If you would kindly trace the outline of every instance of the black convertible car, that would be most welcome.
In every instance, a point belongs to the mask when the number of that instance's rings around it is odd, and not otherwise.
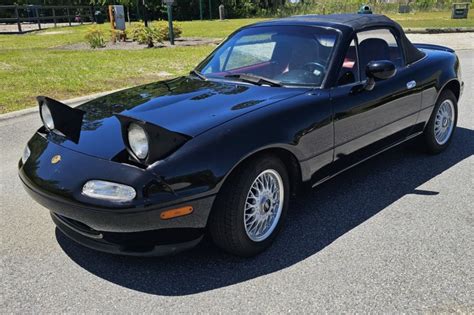
[[[262,22],[239,29],[221,44],[187,76],[120,91],[73,108],[47,97],[38,97],[43,125],[29,141],[19,164],[19,174],[28,193],[38,202],[50,210],[53,221],[64,234],[85,246],[106,252],[133,255],[162,255],[193,247],[207,232],[218,246],[231,253],[243,256],[255,255],[269,246],[280,230],[288,210],[290,197],[304,184],[315,186],[389,148],[415,137],[432,153],[442,152],[449,144],[456,127],[458,102],[463,90],[459,61],[453,50],[440,46],[410,43],[399,25],[385,16],[348,14],[299,16]]]

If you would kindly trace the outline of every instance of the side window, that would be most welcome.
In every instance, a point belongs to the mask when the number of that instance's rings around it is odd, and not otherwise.
[[[358,33],[359,52],[360,70],[361,80],[366,79],[365,70],[366,65],[371,61],[380,60],[390,60],[395,64],[397,68],[402,67],[404,63],[401,49],[395,37],[389,29],[377,29],[375,30],[365,31]]]
[[[352,41],[348,49],[344,58],[342,66],[339,73],[338,81],[338,85],[340,86],[357,82],[359,81],[359,74],[357,60],[357,52],[355,40]]]

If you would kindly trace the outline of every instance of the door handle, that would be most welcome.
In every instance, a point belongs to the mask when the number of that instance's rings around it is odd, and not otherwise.
[[[412,88],[416,87],[416,81],[413,80],[408,82],[407,83],[406,85],[408,89],[412,89]]]

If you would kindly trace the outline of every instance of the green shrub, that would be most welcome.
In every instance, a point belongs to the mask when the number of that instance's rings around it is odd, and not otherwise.
[[[169,30],[167,21],[160,21],[156,22],[152,22],[149,27],[145,27],[141,22],[137,24],[133,24],[127,31],[127,37],[141,44],[146,44],[150,47],[157,43],[161,43],[165,40],[169,40]],[[178,23],[173,23],[174,37],[175,39],[181,37],[182,31],[182,26]]]
[[[141,44],[146,44],[150,47],[153,47],[155,43],[162,43],[164,39],[163,35],[160,29],[154,26],[145,27],[144,25],[140,23],[132,26],[128,31],[128,37],[137,42]]]
[[[165,40],[169,40],[169,31],[168,22],[166,21],[159,21],[157,22],[153,22],[153,26],[157,28],[159,31],[161,35]],[[182,29],[179,23],[173,23],[173,27],[174,37],[175,39],[181,37],[182,31]]]
[[[118,41],[122,40],[125,36],[126,32],[121,30],[111,29],[110,30],[110,37],[112,42],[115,43]]]
[[[85,37],[86,41],[89,43],[90,47],[94,49],[99,48],[105,47],[105,42],[104,35],[103,31],[100,30],[95,27],[92,27],[87,30]]]
[[[144,26],[142,21],[141,22],[140,20],[138,24],[132,24],[132,26],[130,28],[126,29],[127,37],[133,41],[138,41],[140,37],[141,39],[141,34],[145,32],[144,30]]]

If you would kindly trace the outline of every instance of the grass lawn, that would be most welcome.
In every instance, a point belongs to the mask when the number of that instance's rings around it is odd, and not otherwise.
[[[58,49],[59,46],[82,42],[88,26],[83,26],[59,28],[21,35],[0,35],[0,114],[33,106],[37,95],[45,95],[60,99],[66,99],[93,93],[146,83],[187,73],[212,51],[213,46],[180,47],[136,50],[112,50],[74,51]],[[251,19],[240,19],[242,20],[181,22],[184,37],[200,37],[223,38],[242,25],[258,21]],[[108,30],[109,24],[103,24],[101,28]]]
[[[187,73],[191,69],[212,50],[213,46],[182,47],[136,50],[113,50],[75,51],[58,49],[59,46],[81,42],[89,25],[52,29],[21,35],[0,35],[0,114],[33,106],[37,95],[46,95],[54,98],[63,99],[150,82]],[[236,19],[225,21],[202,21],[180,22],[184,37],[201,37],[224,38],[240,26],[256,22],[262,19]],[[467,20],[451,20],[449,12],[402,14],[391,15],[405,27],[413,28],[418,27],[474,26],[474,20],[472,16]],[[108,23],[100,26],[106,31],[109,27]]]
[[[453,27],[474,27],[474,15],[471,11],[467,19],[451,19],[451,11],[448,12],[422,12],[406,14],[388,14],[389,17],[395,20],[399,23],[405,28],[430,28]]]

